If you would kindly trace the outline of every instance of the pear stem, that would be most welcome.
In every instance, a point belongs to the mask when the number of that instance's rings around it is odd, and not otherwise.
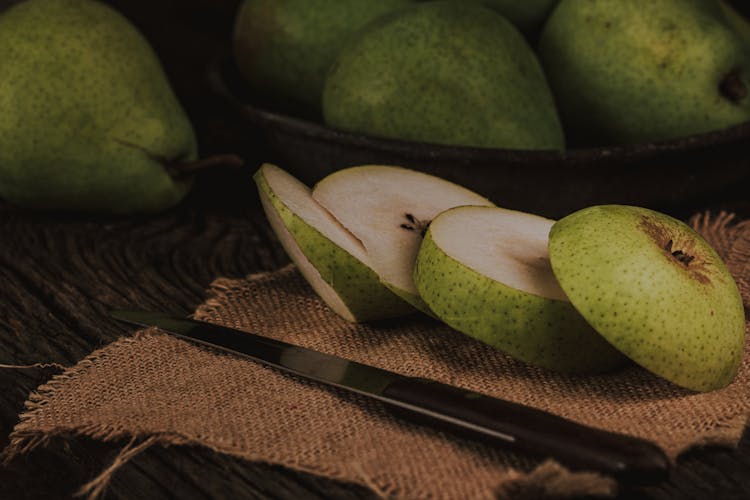
[[[173,162],[165,164],[166,169],[172,177],[180,177],[192,174],[198,171],[218,166],[225,166],[237,168],[244,165],[242,158],[234,154],[220,154],[210,156],[189,162]]]
[[[748,95],[748,90],[741,78],[738,70],[735,69],[723,78],[719,86],[719,89],[722,95],[734,103],[737,103],[743,99]]]
[[[695,257],[686,253],[681,250],[672,251],[673,245],[673,240],[670,239],[664,248],[667,252],[671,254],[674,258],[683,264],[687,267],[695,258]]]

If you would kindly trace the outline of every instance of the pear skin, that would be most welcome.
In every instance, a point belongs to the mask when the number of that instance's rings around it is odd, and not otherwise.
[[[722,129],[750,120],[750,53],[740,37],[728,24],[719,4],[714,0],[562,0],[548,19],[541,36],[538,51],[556,98],[562,120],[570,141],[578,145],[626,144],[659,141]]]
[[[154,212],[173,206],[183,198],[191,186],[191,176],[180,176],[177,167],[196,158],[196,141],[191,124],[172,91],[156,56],[142,35],[121,15],[106,5],[90,0],[28,0],[9,9],[0,16],[0,126],[0,196],[18,205],[35,208],[114,213]]]

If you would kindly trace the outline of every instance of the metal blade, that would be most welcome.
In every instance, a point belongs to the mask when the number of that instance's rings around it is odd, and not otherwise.
[[[333,386],[386,401],[391,400],[383,396],[383,391],[388,384],[404,377],[392,372],[255,334],[209,323],[157,313],[138,311],[111,311],[111,317],[135,325],[147,327],[155,326],[179,337],[243,356],[297,375]]]
[[[426,379],[410,377],[266,337],[214,324],[157,313],[130,311],[115,311],[110,314],[117,319],[140,326],[155,326],[182,338],[233,353],[305,378],[381,401],[392,409],[401,409],[418,422],[437,426],[487,442],[497,442],[542,456],[552,456],[578,469],[600,470],[623,480],[646,484],[660,481],[668,474],[669,461],[659,446],[645,440],[588,427],[540,410]]]
[[[515,438],[508,434],[479,426],[470,422],[398,400],[384,395],[384,389],[395,381],[412,379],[393,372],[255,334],[214,324],[152,312],[119,310],[109,312],[113,318],[132,324],[145,327],[156,327],[182,338],[246,357],[261,363],[328,385],[366,396],[403,409],[472,431],[476,431],[506,442],[514,442]]]

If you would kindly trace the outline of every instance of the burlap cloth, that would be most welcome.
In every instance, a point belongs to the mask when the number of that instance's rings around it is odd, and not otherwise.
[[[536,460],[458,438],[394,418],[376,402],[320,386],[240,358],[201,348],[153,330],[145,330],[104,347],[39,388],[30,398],[5,455],[9,457],[28,450],[55,436],[86,436],[107,441],[130,441],[112,465],[84,490],[97,495],[113,471],[144,448],[156,444],[199,445],[243,459],[270,463],[365,485],[381,496],[404,498],[485,498],[525,493],[532,497],[614,493],[614,481],[594,474],[571,473],[555,463]],[[217,279],[210,289],[211,298],[194,312],[196,318],[244,329],[405,374],[430,378],[536,407],[591,425],[654,440],[673,458],[688,447],[704,444],[737,445],[750,412],[750,360],[747,353],[737,378],[728,388],[701,395],[680,389],[636,367],[601,376],[564,376],[521,364],[430,319],[421,316],[375,325],[352,325],[338,318],[319,300],[292,266],[279,271],[238,280]],[[730,215],[695,217],[692,222],[722,254],[739,283],[746,305],[750,296],[750,223],[732,224]]]

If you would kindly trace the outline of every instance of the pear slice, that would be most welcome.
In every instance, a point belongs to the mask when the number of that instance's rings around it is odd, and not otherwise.
[[[623,365],[627,360],[597,333],[572,306],[557,282],[550,266],[547,247],[549,231],[554,221],[530,214],[491,207],[460,207],[443,212],[432,221],[417,258],[414,279],[420,295],[434,313],[449,326],[529,364],[562,372],[600,372]]]
[[[311,189],[278,167],[270,164],[264,164],[254,175],[263,207],[270,224],[289,256],[318,295],[338,314],[349,321],[358,322],[402,316],[416,311],[381,283],[376,273],[371,269],[370,260],[362,244],[336,221],[333,217],[312,198]]]
[[[430,314],[429,310],[419,296],[413,281],[413,266],[425,231],[431,220],[439,213],[450,208],[463,205],[494,206],[489,200],[465,188],[437,177],[405,168],[389,166],[359,166],[338,171],[321,180],[313,189],[313,198],[323,206],[365,246],[373,270],[380,276],[381,281],[395,293],[422,311]]]
[[[728,385],[737,373],[743,352],[745,325],[742,301],[737,286],[722,260],[706,241],[687,225],[669,216],[643,208],[611,205],[585,208],[558,221],[551,229],[549,247],[552,269],[572,303],[596,330],[622,352],[644,368],[680,386],[697,391],[708,391]]]

